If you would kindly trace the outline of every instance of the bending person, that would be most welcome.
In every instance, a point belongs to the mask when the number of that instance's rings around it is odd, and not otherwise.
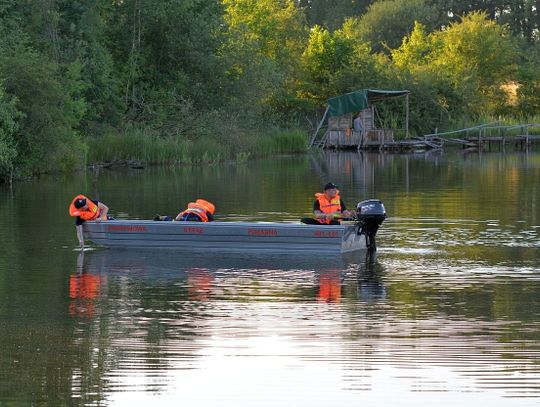
[[[301,222],[306,224],[325,225],[340,225],[340,219],[350,217],[351,213],[346,208],[345,203],[340,199],[338,187],[329,181],[324,187],[324,193],[315,193],[316,199],[313,205],[313,212],[315,216],[315,219],[311,218],[305,218],[301,219]]]
[[[198,199],[194,202],[190,202],[187,209],[181,212],[176,216],[175,221],[180,221],[210,222],[214,220],[215,206],[210,202],[202,199]]]
[[[108,220],[108,214],[109,208],[103,203],[97,200],[92,200],[81,194],[78,194],[72,201],[69,208],[70,216],[75,217],[75,222],[78,240],[81,248],[84,249],[84,235],[82,226],[84,222],[94,220],[98,222],[102,220]]]

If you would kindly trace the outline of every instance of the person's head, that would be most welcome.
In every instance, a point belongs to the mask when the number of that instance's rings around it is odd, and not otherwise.
[[[338,187],[334,183],[330,182],[324,186],[324,192],[329,198],[336,196],[338,191]]]
[[[80,209],[86,206],[86,199],[77,199],[74,203],[75,208]]]

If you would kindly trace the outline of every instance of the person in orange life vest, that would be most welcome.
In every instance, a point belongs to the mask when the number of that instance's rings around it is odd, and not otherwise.
[[[180,221],[210,222],[214,220],[215,206],[210,202],[202,199],[198,199],[194,202],[190,202],[187,209],[181,212],[176,216],[175,221]]]
[[[97,200],[92,200],[81,194],[78,194],[72,201],[69,208],[70,216],[75,217],[75,222],[78,240],[79,240],[80,247],[84,249],[84,237],[82,225],[86,221],[94,220],[97,222],[108,219],[108,214],[109,208],[103,203]]]
[[[346,209],[346,205],[340,198],[338,188],[335,184],[329,182],[324,187],[324,193],[315,193],[316,199],[313,205],[313,212],[315,216],[315,219],[309,218],[304,218],[300,221],[305,224],[326,225],[340,225],[340,218],[346,218],[351,216],[351,212]]]

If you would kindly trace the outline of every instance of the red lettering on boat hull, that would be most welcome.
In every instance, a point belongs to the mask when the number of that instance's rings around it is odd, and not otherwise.
[[[262,229],[248,228],[248,235],[253,236],[276,236],[279,234],[278,233],[277,229]]]
[[[339,233],[339,231],[315,231],[314,234],[315,237],[330,238],[335,238],[340,236]]]
[[[201,227],[184,227],[183,230],[184,233],[189,234],[202,234],[204,233],[204,229]]]
[[[110,232],[147,232],[147,230],[146,226],[140,225],[108,225],[106,229]]]

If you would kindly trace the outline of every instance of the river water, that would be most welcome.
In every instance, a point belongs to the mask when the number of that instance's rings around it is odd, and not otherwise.
[[[472,153],[450,151],[440,154],[391,155],[330,152],[203,167],[112,170],[41,179],[0,189],[0,406],[139,406],[155,405],[300,406],[417,405],[421,403],[454,406],[539,406],[540,402],[540,152]],[[189,201],[202,196],[217,204],[217,220],[262,220],[295,221],[309,214],[314,194],[327,180],[337,183],[349,208],[365,198],[381,198],[389,216],[379,231],[377,255],[342,256],[185,254],[155,250],[76,250],[75,228],[66,211],[72,197],[81,192],[104,201],[116,218],[151,218],[157,214],[174,215]]]

